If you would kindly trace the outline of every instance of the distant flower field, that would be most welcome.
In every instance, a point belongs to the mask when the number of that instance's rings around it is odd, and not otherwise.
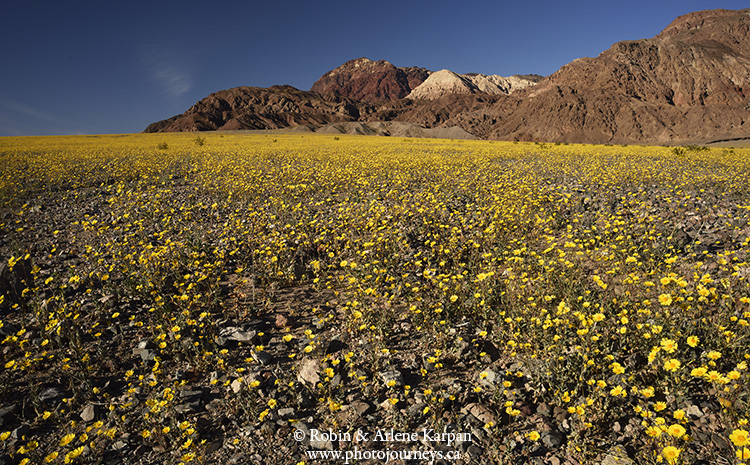
[[[311,463],[309,449],[352,450],[351,441],[315,442],[293,440],[294,430],[374,431],[380,429],[470,433],[471,441],[453,445],[465,463],[599,463],[604,460],[643,464],[750,463],[749,425],[750,293],[750,149],[567,145],[315,135],[205,133],[15,138],[0,138],[0,463],[257,463]],[[425,444],[398,442],[391,448],[424,448]]]

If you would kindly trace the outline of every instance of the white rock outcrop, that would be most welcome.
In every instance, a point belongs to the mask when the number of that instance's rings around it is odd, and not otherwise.
[[[485,93],[494,95],[499,94],[508,94],[525,87],[536,85],[535,81],[518,76],[503,77],[496,75],[470,74],[459,74],[445,69],[433,73],[421,84],[412,90],[405,98],[420,99],[434,99],[453,94]]]

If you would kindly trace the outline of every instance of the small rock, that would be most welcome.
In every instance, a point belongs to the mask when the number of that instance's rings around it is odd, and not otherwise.
[[[322,450],[333,450],[333,445],[331,441],[329,440],[311,440],[309,443],[311,449]]]
[[[417,403],[407,408],[406,412],[408,416],[412,418],[416,418],[420,417],[423,413],[424,409],[428,405],[425,403]]]
[[[219,333],[219,337],[239,342],[251,342],[256,335],[256,331],[245,331],[237,327],[226,327],[221,329]]]
[[[88,403],[81,413],[80,416],[83,421],[87,423],[95,420],[97,416],[99,408],[93,403]]]
[[[275,318],[274,325],[278,328],[282,328],[286,327],[291,326],[290,319],[284,315],[282,314],[277,314]]]
[[[50,388],[46,389],[39,395],[39,400],[46,403],[50,404],[54,404],[58,402],[63,399],[64,393],[59,389],[55,387]]]
[[[538,405],[537,410],[537,414],[541,416],[549,418],[551,416],[552,412],[549,406],[545,403],[542,403]]]
[[[355,411],[359,416],[363,416],[368,413],[372,410],[372,405],[365,401],[355,401],[349,404],[349,408]]]
[[[497,378],[497,374],[493,370],[489,369],[485,369],[479,373],[479,383],[484,387],[490,388],[494,386]]]
[[[182,414],[196,413],[201,411],[201,407],[199,403],[183,403],[175,406],[175,412]]]
[[[316,400],[311,394],[306,391],[308,390],[303,390],[297,394],[297,403],[301,408],[306,409],[313,407],[317,404]]]
[[[478,443],[481,443],[485,441],[486,435],[483,429],[484,428],[476,427],[472,427],[471,430],[471,436],[472,440]]]
[[[600,464],[601,465],[634,465],[634,462],[628,456],[625,450],[618,446],[611,448]]]
[[[239,393],[241,390],[244,383],[242,378],[237,378],[231,382],[230,387],[235,394]]]
[[[245,454],[244,453],[240,453],[235,455],[230,458],[229,459],[227,463],[232,465],[239,464],[249,463],[249,457]]]
[[[0,295],[6,295],[10,301],[17,303],[22,303],[24,299],[22,298],[23,289],[32,287],[32,274],[31,276],[32,267],[30,258],[21,258],[17,260],[12,268],[8,265],[9,261],[5,258],[0,261]]]
[[[462,410],[469,413],[482,423],[486,424],[489,423],[495,422],[496,419],[494,413],[485,406],[480,404],[472,403],[465,406]]]
[[[686,413],[686,415],[692,419],[696,419],[702,417],[703,413],[700,408],[696,405],[691,405],[687,408]]]
[[[223,445],[223,441],[222,440],[218,440],[210,443],[206,449],[205,453],[206,455],[210,455],[222,449]]]
[[[128,448],[128,444],[122,440],[118,440],[112,445],[112,449],[118,451],[122,451]]]
[[[185,402],[199,402],[203,394],[203,390],[180,390],[180,398]]]
[[[468,447],[467,452],[472,458],[478,458],[482,456],[482,449],[477,446],[473,444]]]
[[[295,433],[298,434],[293,437],[297,438],[299,434],[299,436],[305,443],[309,443],[310,433],[310,429],[308,425],[301,421],[296,423],[295,424]]]
[[[297,378],[299,382],[311,386],[315,386],[320,380],[320,374],[322,370],[321,364],[318,360],[309,358],[303,361]]]
[[[565,440],[565,436],[561,433],[552,431],[542,433],[541,438],[543,444],[548,448],[553,449],[558,447],[562,445]]]
[[[379,376],[387,386],[392,387],[399,387],[404,385],[404,381],[403,376],[400,371],[396,370],[390,370],[386,371],[379,372]]]
[[[463,338],[456,343],[456,348],[457,352],[456,356],[458,360],[462,360],[469,357],[471,354],[471,347]]]
[[[568,416],[569,415],[567,411],[567,409],[565,409],[559,406],[555,406],[553,412],[553,416],[558,423],[562,423]]]
[[[381,409],[382,409],[387,411],[395,408],[395,404],[391,403],[390,399],[386,399],[379,405]]]
[[[296,413],[294,409],[292,408],[282,408],[277,411],[278,415],[281,420],[287,420],[295,418]]]
[[[268,352],[264,351],[253,351],[252,354],[253,359],[261,365],[265,366],[272,362],[273,358]]]
[[[11,436],[12,439],[19,440],[25,440],[25,436],[29,434],[30,429],[29,426],[25,425],[21,425],[13,430]]]
[[[134,348],[132,352],[134,356],[140,356],[143,362],[144,361],[153,361],[155,357],[155,353],[151,350],[146,348]]]
[[[347,344],[338,339],[333,339],[329,341],[326,347],[325,352],[326,355],[333,354],[337,352],[348,348]]]

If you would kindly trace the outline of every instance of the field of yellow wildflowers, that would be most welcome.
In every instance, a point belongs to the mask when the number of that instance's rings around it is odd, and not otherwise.
[[[750,149],[724,149],[534,144],[313,135],[208,134],[0,138],[0,463],[321,463],[308,450],[351,451],[355,448],[458,451],[461,463],[566,464],[749,464],[750,252]],[[346,433],[390,431],[463,434],[451,445],[434,437],[365,444],[346,440]],[[339,438],[314,438],[311,430],[342,432]]]

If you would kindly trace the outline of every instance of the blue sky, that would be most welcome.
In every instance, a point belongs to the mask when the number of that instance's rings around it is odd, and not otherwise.
[[[748,6],[746,1],[621,1],[511,2],[378,0],[369,2],[324,0],[314,1],[225,2],[169,1],[91,2],[48,0],[5,1],[0,8],[0,41],[3,45],[0,73],[0,136],[28,135],[129,133],[142,131],[149,123],[181,113],[209,93],[241,85],[265,87],[284,83],[307,91],[318,77],[346,61],[364,56],[374,60],[385,59],[396,65],[504,75],[536,73],[547,76],[575,58],[597,55],[617,41],[654,37],[677,16],[693,11],[715,8],[741,9]]]

